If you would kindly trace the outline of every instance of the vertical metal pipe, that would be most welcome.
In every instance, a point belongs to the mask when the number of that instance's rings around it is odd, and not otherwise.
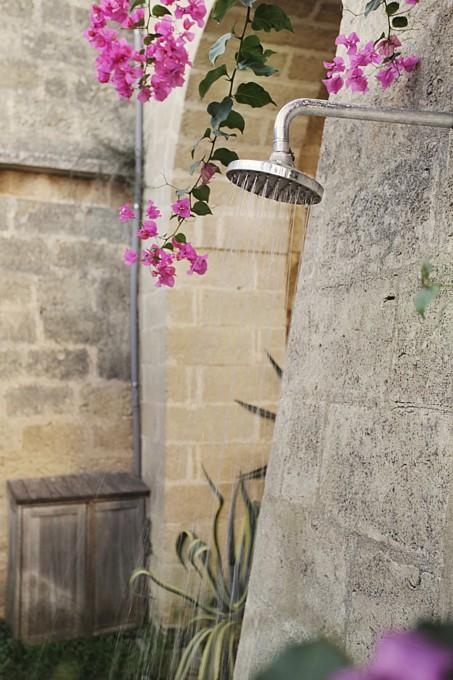
[[[132,425],[133,443],[133,472],[141,478],[142,470],[141,441],[140,383],[139,350],[139,313],[138,306],[139,284],[139,261],[131,267],[130,284],[130,344],[131,378]],[[135,143],[134,206],[136,217],[133,223],[131,238],[131,246],[138,254],[140,250],[140,241],[136,234],[140,226],[142,215],[143,178],[143,105],[136,100],[135,109]],[[135,49],[141,49],[140,29],[136,29],[134,33]]]

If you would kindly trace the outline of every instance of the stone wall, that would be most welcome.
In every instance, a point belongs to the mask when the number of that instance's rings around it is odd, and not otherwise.
[[[133,104],[119,103],[116,94],[96,84],[93,53],[80,35],[87,21],[87,2],[33,0],[29,2],[1,2],[0,55],[0,81],[3,123],[0,127],[0,466],[0,611],[3,607],[6,560],[6,479],[74,473],[81,471],[130,470],[132,464],[129,386],[129,304],[128,273],[121,263],[121,252],[130,235],[117,221],[117,207],[132,194],[126,181],[113,176],[127,173],[133,156]]]
[[[210,524],[215,506],[203,476],[203,464],[227,496],[237,474],[266,463],[273,426],[254,417],[233,402],[236,398],[274,408],[281,385],[269,364],[266,349],[282,363],[285,355],[289,271],[297,268],[298,241],[301,237],[302,216],[298,217],[296,232],[292,236],[287,211],[267,203],[259,209],[254,202],[241,204],[245,197],[222,177],[217,177],[212,189],[214,217],[197,219],[187,232],[197,248],[209,254],[209,273],[202,278],[187,277],[182,268],[174,291],[157,290],[147,274],[143,274],[141,286],[141,347],[142,371],[143,457],[144,477],[153,490],[151,501],[153,550],[152,568],[168,581],[185,578],[174,556],[174,538],[182,528],[196,528],[203,537],[210,538]],[[243,16],[240,9],[220,25],[209,22],[198,48],[186,92],[175,92],[167,103],[146,107],[147,192],[162,208],[170,204],[171,194],[164,179],[183,187],[189,184],[190,149],[207,126],[206,102],[199,101],[197,85],[208,65],[207,52],[217,37],[230,29],[232,20]],[[339,4],[334,2],[290,0],[279,3],[293,18],[295,33],[262,34],[263,44],[278,51],[274,62],[280,70],[278,77],[265,83],[279,106],[298,96],[321,96],[322,60],[330,57],[339,22]],[[242,158],[265,158],[270,155],[275,108],[245,111],[248,124],[243,139],[238,139],[234,146]],[[319,141],[319,127],[307,137],[307,122],[302,121],[294,127],[296,147],[304,147],[303,165],[310,170],[316,163]],[[206,97],[207,101],[224,94],[218,82]]]
[[[424,323],[415,313],[414,300],[421,262],[427,258],[436,266],[439,276],[451,278],[452,248],[452,138],[449,131],[331,120],[326,126],[319,175],[326,192],[322,204],[312,211],[289,343],[286,374],[267,482],[250,593],[236,673],[238,680],[251,678],[251,672],[285,643],[321,633],[342,641],[356,658],[365,656],[376,635],[387,627],[408,625],[423,615],[452,615],[451,533],[453,529],[451,501],[452,463],[452,306],[445,293],[430,310]],[[453,84],[451,75],[453,10],[450,0],[433,0],[417,5],[417,30],[408,34],[408,42],[422,58],[421,67],[408,83],[403,79],[385,93],[375,89],[358,100],[369,104],[451,111]],[[345,16],[342,31],[371,37],[380,34],[376,13],[366,21]]]

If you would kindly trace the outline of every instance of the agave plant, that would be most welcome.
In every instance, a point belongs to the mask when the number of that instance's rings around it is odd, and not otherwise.
[[[276,419],[276,413],[249,403],[236,399],[236,403],[238,404],[243,408],[254,414],[255,414],[264,419],[275,421]],[[283,371],[281,368],[271,355],[267,352],[268,358],[278,377],[281,379],[283,375]]]
[[[263,467],[239,476],[233,490],[227,526],[226,550],[222,553],[219,536],[219,525],[225,506],[225,498],[204,469],[209,486],[217,501],[217,507],[213,520],[211,546],[194,532],[185,530],[179,534],[176,543],[176,552],[179,560],[185,569],[194,571],[202,585],[207,584],[209,594],[205,600],[184,591],[175,586],[163,582],[149,570],[139,569],[132,574],[131,582],[144,575],[164,590],[177,596],[195,609],[195,614],[187,624],[188,640],[175,672],[174,680],[184,680],[196,672],[197,680],[232,680],[234,666],[248,591],[260,503],[252,499],[247,488],[248,481],[263,479],[267,468]],[[238,513],[242,505],[242,516]]]

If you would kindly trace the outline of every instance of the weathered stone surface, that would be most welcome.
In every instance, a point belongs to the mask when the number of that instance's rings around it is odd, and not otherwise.
[[[58,342],[68,342],[92,344],[98,343],[102,338],[102,328],[100,316],[96,308],[96,283],[92,281],[83,281],[78,278],[65,276],[61,278],[47,279],[40,284],[38,290],[38,297],[40,308],[40,312],[46,337]]]
[[[61,380],[67,380],[81,378],[87,375],[89,370],[90,362],[88,353],[86,349],[77,350],[59,349],[41,349],[37,350],[32,350],[28,352],[26,364],[26,371],[28,375],[38,377],[46,377]]]
[[[85,385],[82,389],[80,395],[81,402],[80,407],[81,412],[91,417],[98,417],[115,420],[130,416],[131,407],[130,400],[130,389],[129,385],[115,381],[99,385]]]
[[[0,350],[0,377],[5,378],[16,376],[20,373],[24,363],[23,356],[20,352],[12,350]]]
[[[21,417],[55,413],[56,414],[65,413],[70,407],[70,403],[73,395],[71,390],[66,387],[51,387],[40,385],[24,385],[7,390],[5,394],[5,398],[7,402],[7,414],[10,416],[21,416]]]
[[[425,323],[416,315],[414,301],[422,260],[432,260],[440,276],[451,278],[452,222],[452,145],[447,131],[357,122],[331,121],[326,123],[319,177],[325,189],[324,201],[312,211],[293,318],[280,409],[269,470],[250,591],[235,678],[249,680],[261,660],[290,639],[327,632],[341,640],[356,658],[363,659],[381,630],[408,625],[423,616],[451,615],[452,546],[452,410],[451,316],[444,299],[432,305]],[[448,0],[417,6],[419,31],[412,33],[408,48],[422,57],[422,66],[408,82],[402,80],[384,94],[373,87],[361,102],[373,105],[450,111],[453,88],[451,77],[453,8]],[[377,11],[365,21],[346,14],[341,30],[367,36],[380,31]],[[268,537],[284,534],[276,546]]]
[[[128,170],[133,147],[133,124],[134,108],[127,102],[119,102],[116,94],[108,87],[96,84],[95,69],[95,52],[83,40],[81,9],[66,0],[59,10],[60,20],[56,16],[52,2],[48,1],[42,6],[30,8],[30,3],[1,4],[5,26],[13,26],[16,21],[23,27],[32,21],[33,30],[24,32],[20,41],[14,40],[8,45],[9,31],[3,31],[0,52],[2,57],[0,79],[4,88],[3,109],[9,111],[12,117],[0,130],[0,156],[19,159],[20,155],[26,153],[31,164],[51,165],[56,161],[74,169],[85,167],[88,160],[94,165],[104,164],[104,170],[110,169],[113,173]],[[83,88],[84,83],[92,85],[90,98],[82,98],[75,93]],[[84,8],[85,26],[88,22],[88,8]]]

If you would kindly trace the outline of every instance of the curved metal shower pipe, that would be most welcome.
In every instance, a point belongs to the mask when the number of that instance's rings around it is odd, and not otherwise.
[[[322,100],[301,98],[288,102],[278,113],[274,128],[273,152],[271,156],[271,160],[288,163],[293,160],[289,137],[291,122],[296,118],[303,115],[307,116],[330,117],[354,120],[372,121],[377,122],[445,128],[453,128],[453,112],[442,112],[369,107],[359,105],[334,103]]]

